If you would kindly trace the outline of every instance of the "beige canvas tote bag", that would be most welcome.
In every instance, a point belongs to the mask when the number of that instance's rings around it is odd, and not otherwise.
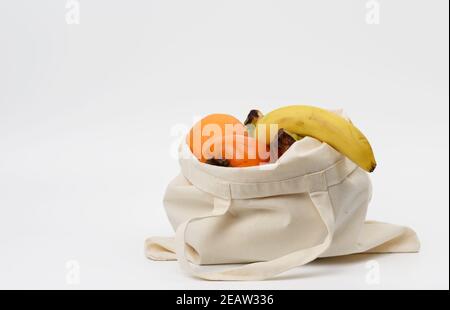
[[[181,174],[169,184],[164,200],[164,204],[169,220],[177,234],[171,238],[153,237],[146,241],[146,256],[153,260],[178,260],[184,270],[196,277],[208,280],[264,280],[296,267],[306,264],[318,258],[363,253],[418,252],[420,245],[415,232],[407,227],[365,220],[367,209],[372,195],[371,182],[368,174],[328,145],[312,138],[307,137],[295,143],[276,163],[259,167],[237,168],[225,168],[200,163],[192,154],[184,142],[180,148]],[[203,266],[213,264],[243,264],[221,271],[205,271]]]

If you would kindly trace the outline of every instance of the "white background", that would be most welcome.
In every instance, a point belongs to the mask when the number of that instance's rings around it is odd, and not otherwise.
[[[380,0],[380,25],[366,24],[366,0],[314,1],[284,0],[130,0],[124,1],[80,0],[80,24],[67,25],[65,0],[4,0],[0,4],[0,288],[115,289],[196,289],[235,288],[269,289],[356,288],[364,289],[407,288],[449,288],[449,211],[448,0]],[[214,112],[230,113],[242,119],[252,107],[266,112],[276,107],[297,103],[344,109],[369,138],[374,148],[379,166],[373,175],[374,197],[368,218],[412,226],[422,240],[421,254],[366,255],[320,260],[270,281],[249,283],[214,283],[191,279],[183,274],[175,262],[157,263],[144,258],[143,246],[146,236],[173,234],[162,207],[162,198],[166,184],[178,173],[177,160],[170,155],[176,138],[170,130],[177,125],[191,126],[194,117]],[[376,259],[381,274],[379,284],[365,281],[370,268],[366,262]],[[71,259],[79,265],[80,283],[74,286],[67,279]]]

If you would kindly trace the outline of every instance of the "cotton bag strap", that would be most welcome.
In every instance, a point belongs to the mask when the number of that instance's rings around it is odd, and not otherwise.
[[[189,226],[194,222],[203,220],[208,218],[219,217],[227,213],[232,203],[231,199],[214,198],[214,209],[211,215],[200,216],[190,219],[179,226],[176,232],[175,244],[176,256],[183,270],[195,277],[207,280],[236,281],[241,281],[262,280],[270,278],[296,267],[306,264],[314,260],[327,250],[331,243],[333,238],[334,228],[334,216],[333,209],[328,192],[328,186],[323,182],[324,178],[315,176],[309,180],[310,188],[309,195],[325,226],[327,231],[327,235],[321,243],[315,246],[308,248],[299,250],[269,261],[249,264],[217,272],[209,272],[201,271],[202,267],[192,265],[188,260],[186,253],[187,249],[186,238],[186,233]]]

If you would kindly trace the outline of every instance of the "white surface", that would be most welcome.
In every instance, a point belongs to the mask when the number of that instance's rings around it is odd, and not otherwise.
[[[0,288],[140,288],[144,289],[247,288],[299,289],[330,288],[449,288],[449,228],[448,1],[381,0],[380,25],[365,24],[365,1],[350,0],[336,1],[196,0],[132,1],[80,0],[80,25],[66,25],[64,1],[0,1],[0,235]],[[368,218],[412,226],[418,232],[423,246],[422,253],[325,259],[291,272],[276,280],[257,283],[213,283],[190,279],[181,273],[176,263],[154,263],[143,258],[143,242],[147,236],[172,234],[161,203],[165,185],[177,173],[178,167],[170,152],[175,140],[170,131],[179,124],[191,125],[193,117],[219,111],[245,118],[248,109],[257,107],[266,112],[278,106],[295,103],[313,104],[329,108],[342,107],[371,140],[380,166],[373,175],[374,197]],[[76,259],[80,268],[80,285],[68,285],[66,262]],[[370,285],[366,278],[373,259],[379,263],[380,282]],[[406,201],[395,194],[399,191],[411,193]]]

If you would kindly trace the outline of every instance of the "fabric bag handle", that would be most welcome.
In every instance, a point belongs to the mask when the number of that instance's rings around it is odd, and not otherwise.
[[[326,228],[327,232],[325,239],[319,244],[310,248],[302,249],[269,261],[253,263],[217,272],[208,272],[200,270],[202,267],[192,265],[187,258],[186,232],[190,224],[208,218],[219,217],[227,213],[233,200],[219,198],[215,198],[214,203],[214,209],[212,214],[193,218],[185,222],[179,226],[176,232],[175,243],[176,256],[183,270],[195,277],[206,280],[219,281],[241,281],[264,280],[273,277],[296,267],[304,265],[318,258],[322,253],[328,249],[332,242],[334,230],[334,214],[332,204],[329,196],[328,189],[309,193],[310,197],[322,220]]]

